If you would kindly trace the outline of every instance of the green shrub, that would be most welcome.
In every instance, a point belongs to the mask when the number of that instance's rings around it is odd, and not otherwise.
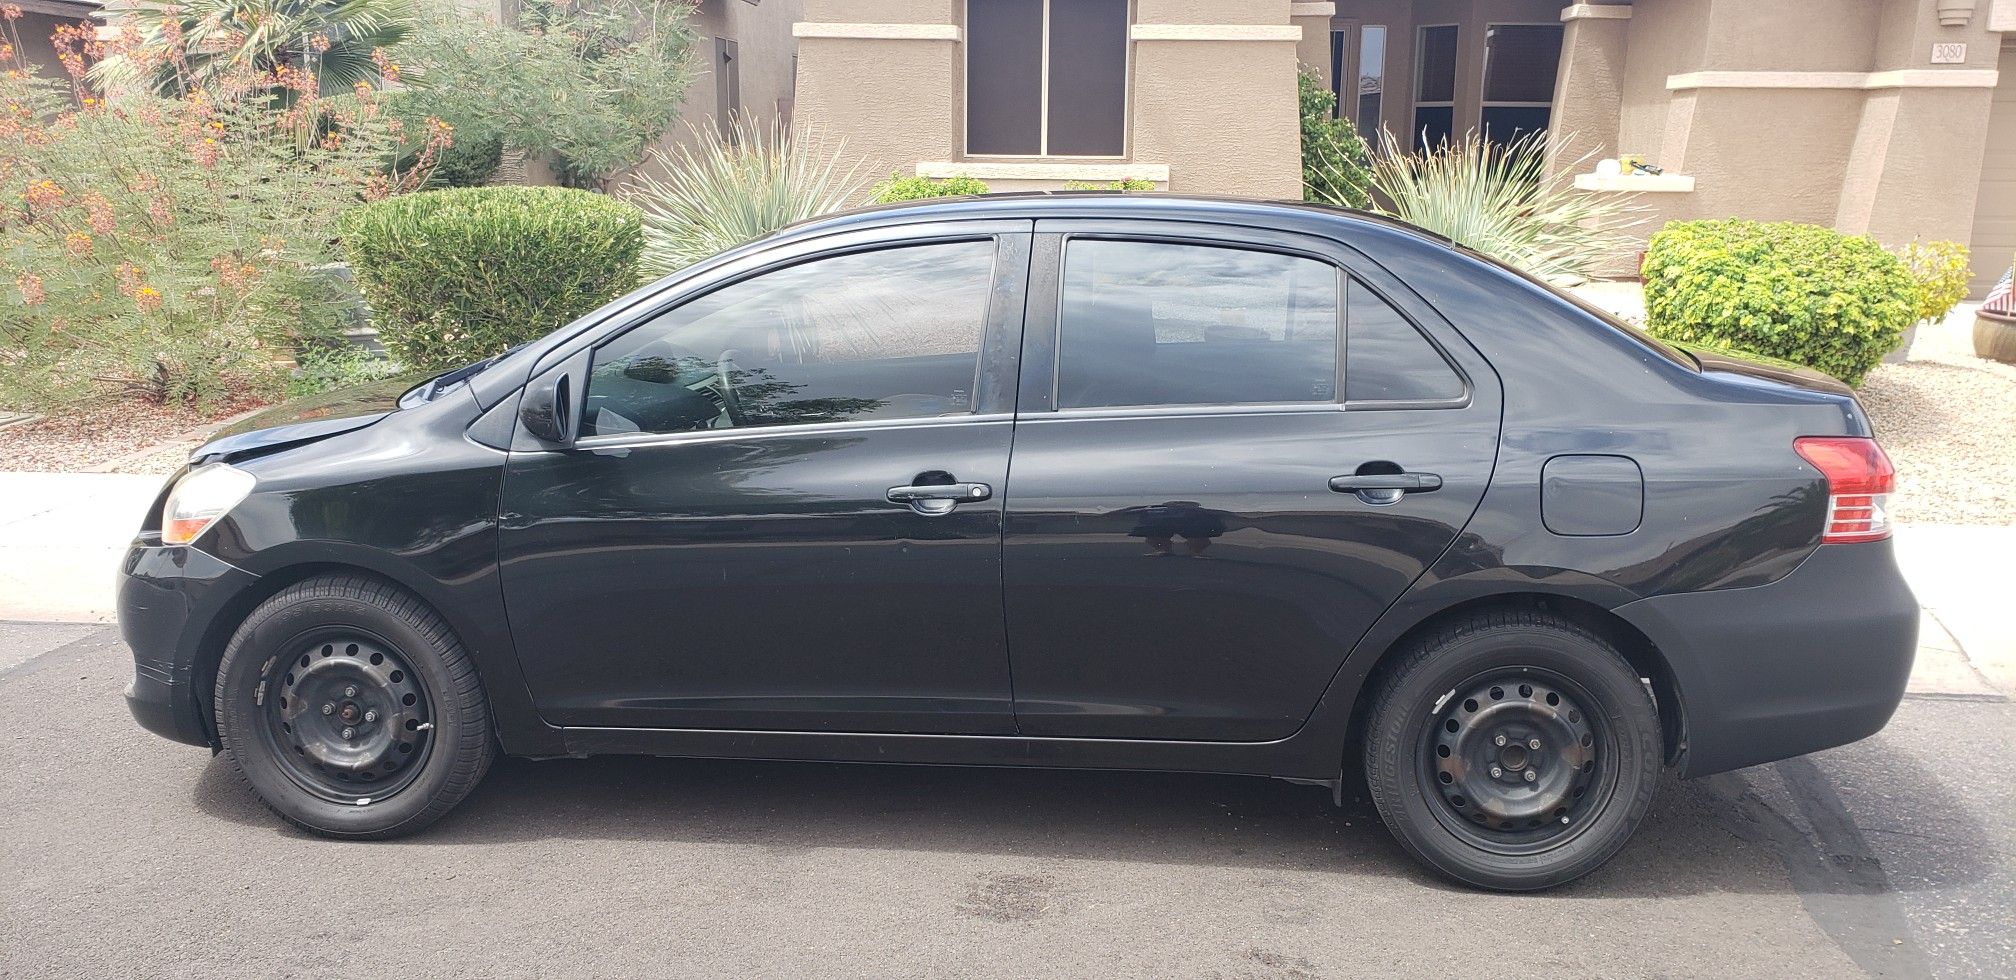
[[[1153,181],[1137,178],[1125,178],[1105,183],[1072,180],[1065,183],[1064,189],[1072,191],[1104,191],[1127,192],[1152,191],[1156,189]]]
[[[1919,321],[1930,322],[1940,320],[1968,295],[1971,273],[1968,247],[1953,241],[1918,242],[1914,240],[1902,250],[1901,257],[1917,286],[1916,316]]]
[[[1370,152],[1351,120],[1332,117],[1337,98],[1324,85],[1315,71],[1305,67],[1299,72],[1298,81],[1304,199],[1362,210],[1371,204]]]
[[[362,206],[344,215],[338,229],[359,286],[372,309],[381,342],[403,365],[436,370],[491,356],[512,345],[541,336],[636,286],[642,237],[639,209],[594,192],[546,187],[486,187],[423,192]]]
[[[940,197],[988,194],[988,186],[979,179],[962,175],[946,178],[931,178],[920,176],[904,176],[899,173],[892,173],[889,179],[878,184],[872,190],[872,201],[879,204]]]
[[[1918,290],[1903,262],[1868,237],[1845,235],[1820,226],[1730,219],[1671,223],[1652,237],[1643,271],[1648,329],[1663,339],[1751,351],[1812,367],[1855,385],[1899,343],[1903,330],[1915,321]]]
[[[402,365],[339,339],[306,344],[296,352],[296,368],[286,385],[286,392],[291,397],[299,397],[366,384],[400,374],[405,370]]]

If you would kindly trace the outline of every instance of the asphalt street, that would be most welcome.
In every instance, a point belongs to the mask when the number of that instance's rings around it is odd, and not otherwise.
[[[1548,894],[1504,897],[1444,885],[1407,861],[1362,800],[1337,809],[1323,790],[1258,779],[1213,776],[625,759],[501,763],[460,810],[420,837],[389,843],[331,843],[285,828],[239,786],[224,761],[139,731],[118,698],[131,664],[111,627],[0,623],[0,977],[261,976],[869,976],[1308,977],[1313,976],[2016,977],[2016,706],[2004,701],[1912,697],[1884,733],[1849,748],[1697,781],[1668,780],[1632,844],[1598,874]]]

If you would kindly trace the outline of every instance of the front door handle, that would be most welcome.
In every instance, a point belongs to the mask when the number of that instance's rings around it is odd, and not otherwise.
[[[1442,488],[1442,479],[1438,474],[1426,473],[1400,472],[1344,475],[1331,478],[1328,485],[1332,491],[1357,494],[1361,500],[1373,504],[1396,504],[1407,493],[1429,492]]]
[[[950,513],[958,504],[982,501],[992,498],[991,486],[983,483],[950,483],[901,486],[889,488],[886,495],[889,502],[907,504],[917,513],[934,516]]]

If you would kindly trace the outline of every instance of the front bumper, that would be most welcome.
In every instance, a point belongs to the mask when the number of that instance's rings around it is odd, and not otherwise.
[[[1766,586],[1659,596],[1635,601],[1614,610],[1652,639],[1674,671],[1686,728],[1682,775],[1700,776],[1795,756],[1856,741],[1882,729],[1901,702],[1914,660],[1920,609],[1895,562],[1891,541],[1820,546],[1789,576]]]
[[[199,692],[195,675],[200,653],[234,597],[241,596],[258,577],[192,547],[163,547],[153,535],[144,535],[131,545],[122,565],[118,585],[119,625],[136,664],[134,677],[125,694],[131,712],[142,727],[171,740],[194,745],[216,746],[214,735],[205,716],[206,692]]]

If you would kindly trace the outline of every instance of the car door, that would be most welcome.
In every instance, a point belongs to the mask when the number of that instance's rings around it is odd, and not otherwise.
[[[1249,741],[1284,738],[1301,726],[1355,641],[1455,539],[1482,497],[1493,467],[1500,407],[1491,370],[1432,310],[1373,262],[1333,242],[1274,232],[1161,222],[1039,221],[1004,547],[1004,584],[1019,728],[1027,735]]]
[[[957,222],[882,233],[901,236],[798,257],[679,301],[551,368],[578,380],[580,435],[567,447],[512,452],[502,497],[501,572],[511,626],[540,715],[553,725],[794,731],[999,733],[1013,728],[1000,584],[1000,537],[1030,224],[992,221],[980,234]]]

